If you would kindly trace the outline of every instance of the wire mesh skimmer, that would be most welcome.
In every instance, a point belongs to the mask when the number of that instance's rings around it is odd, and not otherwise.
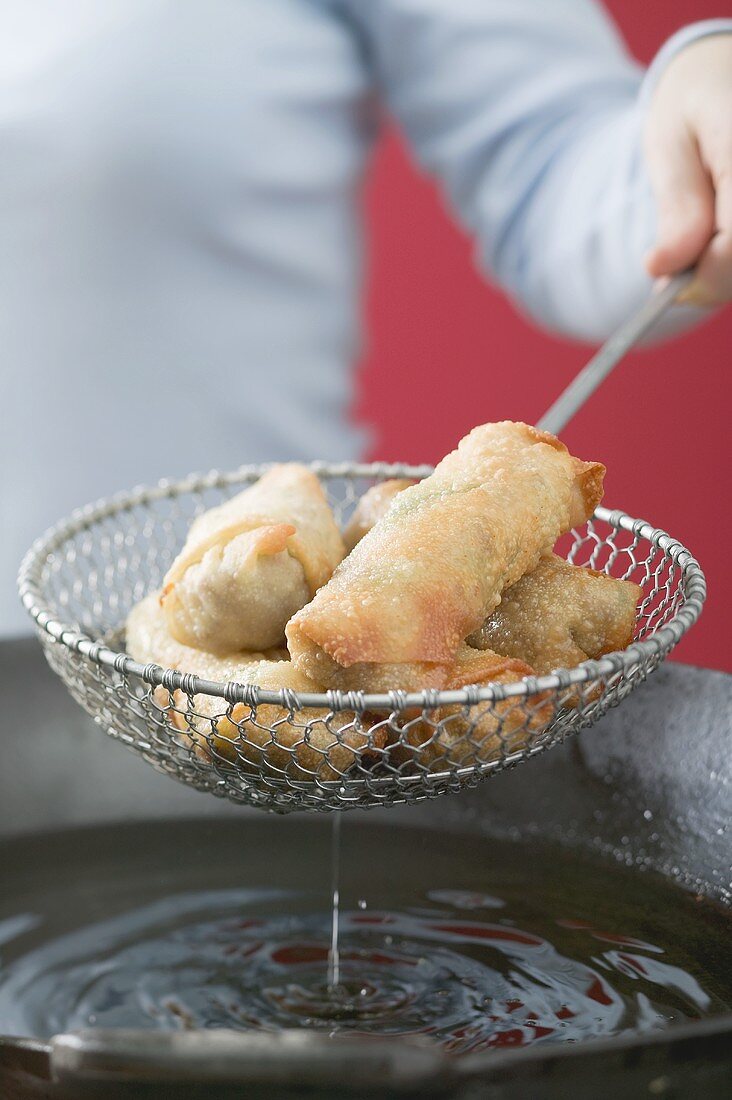
[[[698,616],[706,593],[703,573],[689,551],[669,535],[623,513],[600,508],[589,522],[565,537],[558,550],[570,560],[641,585],[634,643],[625,650],[543,677],[458,691],[373,695],[358,692],[309,694],[209,681],[156,665],[140,665],[124,652],[124,622],[132,606],[159,586],[194,517],[258,478],[266,467],[245,467],[231,474],[213,473],[132,491],[81,509],[36,542],[22,564],[19,582],[22,601],[35,621],[47,659],[80,704],[109,735],[123,742],[155,767],[200,790],[272,811],[328,810],[412,802],[458,790],[534,756],[595,721],[628,694],[656,668]],[[314,464],[339,523],[345,523],[359,496],[376,481],[391,477],[424,477],[431,467]]]

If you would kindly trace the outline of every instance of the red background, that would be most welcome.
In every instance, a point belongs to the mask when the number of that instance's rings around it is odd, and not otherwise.
[[[436,460],[476,423],[509,418],[535,422],[587,359],[590,348],[551,337],[529,326],[477,273],[469,240],[448,218],[436,187],[413,168],[397,133],[389,132],[378,151],[368,189],[370,273],[366,307],[369,344],[360,374],[359,414],[378,427],[370,458],[421,462]],[[729,418],[731,313],[729,309],[678,341],[629,356],[562,434],[569,448],[582,457],[602,460],[608,467],[605,502],[653,522],[684,542],[701,562],[709,583],[709,599],[700,622],[674,653],[682,661],[732,671],[726,623],[732,592],[729,539]],[[667,37],[686,22],[725,14],[698,0],[667,0],[663,3],[639,4],[637,0],[612,0],[607,4],[635,55],[647,62]]]

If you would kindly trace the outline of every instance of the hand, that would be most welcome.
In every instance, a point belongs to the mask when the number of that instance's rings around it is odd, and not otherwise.
[[[683,295],[683,301],[710,308],[732,300],[732,33],[705,37],[684,48],[668,65],[652,95],[645,130],[646,157],[658,211],[657,241],[646,257],[646,268],[652,277],[668,276],[697,263],[698,275]]]

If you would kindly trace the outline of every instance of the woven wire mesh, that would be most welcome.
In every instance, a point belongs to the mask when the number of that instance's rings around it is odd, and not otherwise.
[[[599,509],[588,523],[564,537],[557,550],[572,561],[639,584],[642,590],[633,644],[623,651],[539,678],[454,691],[386,694],[272,692],[237,683],[215,683],[155,665],[140,665],[124,653],[124,624],[129,611],[145,594],[157,590],[194,517],[256,480],[264,468],[247,467],[227,476],[217,473],[135,490],[81,510],[39,539],[23,561],[19,581],[22,600],[36,623],[47,660],[95,722],[158,769],[200,790],[272,811],[327,810],[411,802],[462,789],[535,755],[594,722],[629,693],[655,669],[699,615],[705,595],[704,575],[688,550],[665,533],[620,512]],[[378,479],[425,476],[428,467],[373,465],[315,465],[337,520],[345,525],[360,495]]]

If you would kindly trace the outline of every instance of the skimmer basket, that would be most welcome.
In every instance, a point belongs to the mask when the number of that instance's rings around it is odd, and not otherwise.
[[[95,723],[158,769],[200,790],[272,811],[329,810],[412,802],[459,790],[535,755],[594,722],[626,696],[655,669],[700,615],[706,589],[702,570],[687,549],[667,534],[621,512],[598,508],[592,519],[563,539],[558,549],[571,561],[641,585],[634,643],[625,650],[543,677],[458,691],[384,694],[270,692],[240,684],[213,682],[151,664],[142,666],[124,652],[124,622],[134,603],[158,588],[194,517],[256,480],[267,467],[245,467],[229,475],[216,472],[128,492],[77,511],[38,539],[23,561],[18,582],[23,603],[34,620],[48,661]],[[345,524],[359,496],[376,481],[392,477],[424,478],[431,468],[400,465],[313,464],[338,521]],[[227,742],[218,735],[226,718]]]

